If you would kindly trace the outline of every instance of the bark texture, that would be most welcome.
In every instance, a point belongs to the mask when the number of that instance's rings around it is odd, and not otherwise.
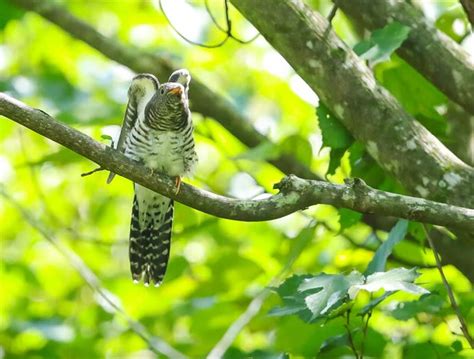
[[[11,119],[93,161],[103,168],[123,176],[196,209],[219,217],[244,221],[264,221],[278,218],[319,203],[330,204],[334,206],[348,208],[366,213],[375,213],[426,222],[445,226],[448,225],[474,232],[474,210],[458,207],[417,198],[380,191],[369,187],[362,180],[353,180],[344,185],[340,185],[314,180],[307,180],[291,175],[275,186],[281,192],[268,198],[260,200],[239,200],[218,195],[183,184],[179,193],[176,196],[173,179],[166,176],[156,176],[152,171],[129,159],[119,152],[98,143],[88,136],[54,119],[43,111],[32,108],[0,92],[0,114]]]
[[[414,67],[444,93],[448,97],[466,109],[469,113],[474,114],[474,61],[466,51],[456,42],[427,22],[420,10],[402,0],[387,1],[383,0],[336,0],[337,5],[351,18],[361,25],[372,30],[383,27],[391,22],[396,21],[410,28],[411,30],[407,39],[397,51],[399,55]],[[468,4],[468,0],[464,2]]]
[[[325,18],[313,11],[300,0],[261,0],[257,2],[249,0],[230,0],[234,5],[260,32],[333,111],[349,131],[359,140],[365,144],[368,151],[382,167],[393,174],[410,192],[442,202],[474,208],[474,169],[461,161],[453,154],[434,136],[405,111],[392,95],[377,83],[372,73],[350,48],[335,35]],[[446,263],[453,263],[474,282],[474,267],[471,257],[466,256],[467,252],[472,251],[473,243],[472,236],[468,233],[458,232],[458,240],[449,242],[450,245],[438,246]]]

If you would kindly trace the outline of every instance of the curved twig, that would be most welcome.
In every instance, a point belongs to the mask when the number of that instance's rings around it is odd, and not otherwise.
[[[207,0],[205,0],[205,8],[211,19],[211,20],[216,27],[225,34],[225,37],[220,41],[214,44],[207,44],[194,41],[188,38],[182,34],[172,22],[168,16],[162,4],[162,0],[158,0],[159,7],[168,23],[175,32],[180,37],[185,41],[193,45],[206,48],[216,48],[220,47],[226,43],[229,38],[233,39],[241,44],[247,44],[255,40],[260,34],[258,33],[254,36],[248,40],[243,40],[238,38],[232,34],[232,23],[229,15],[229,11],[228,0],[224,0],[225,9],[226,25],[227,29],[225,29],[221,26],[219,24],[212,13],[208,4]]]

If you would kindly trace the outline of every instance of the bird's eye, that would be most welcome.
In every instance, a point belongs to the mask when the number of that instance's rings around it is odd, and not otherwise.
[[[161,93],[163,96],[164,92],[164,90],[163,87],[160,91],[160,95]]]

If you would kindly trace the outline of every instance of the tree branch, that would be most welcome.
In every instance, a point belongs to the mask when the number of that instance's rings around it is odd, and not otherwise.
[[[460,0],[462,6],[473,29],[474,29],[474,1],[472,0]]]
[[[397,53],[440,89],[445,95],[466,109],[469,113],[474,114],[474,64],[465,50],[456,42],[427,22],[420,11],[403,0],[392,1],[380,0],[336,0],[337,5],[350,17],[365,27],[372,30],[383,27],[393,21],[398,21],[411,29],[407,39],[397,51]],[[470,14],[474,16],[474,3],[468,0],[462,2],[468,14],[469,2],[471,7]]]
[[[277,2],[270,0],[261,0],[257,2],[249,0],[231,0],[234,5],[259,31],[289,63],[335,114],[353,136],[364,144],[372,157],[386,170],[394,175],[401,184],[411,192],[438,201],[474,208],[474,169],[461,161],[454,155],[435,137],[406,112],[393,96],[377,83],[371,71],[344,42],[340,40],[330,27],[326,19],[311,9],[300,0],[282,0]],[[463,272],[474,283],[474,268],[470,257],[466,257],[463,250],[467,246],[472,248],[472,234],[456,231],[459,240],[449,242],[449,256],[442,252],[443,258],[447,258]]]
[[[474,210],[407,196],[399,195],[370,188],[361,180],[348,181],[347,185],[340,185],[314,180],[304,180],[291,174],[274,187],[279,189],[280,193],[261,200],[239,200],[218,195],[183,184],[178,195],[174,194],[174,181],[166,176],[157,176],[150,170],[129,159],[122,154],[93,140],[88,136],[54,119],[43,111],[32,108],[0,92],[0,114],[66,147],[96,163],[101,167],[111,171],[189,206],[215,216],[229,219],[245,221],[264,221],[279,218],[316,204],[329,204],[334,206],[347,208],[366,213],[375,213],[445,226],[453,226],[474,232]]]
[[[27,10],[33,11],[58,26],[73,37],[86,43],[104,55],[113,60],[128,67],[138,73],[151,73],[160,77],[173,71],[181,66],[162,56],[151,54],[130,46],[126,46],[112,39],[105,37],[85,22],[75,17],[64,8],[48,1],[34,0],[9,0],[13,3]],[[245,145],[252,148],[269,140],[252,126],[249,120],[238,111],[233,104],[207,87],[207,86],[194,76],[189,89],[193,94],[191,101],[191,110],[216,120]],[[292,173],[307,179],[322,179],[292,155],[282,155],[269,162],[286,174]]]
[[[396,99],[377,83],[372,73],[349,47],[339,39],[331,29],[326,19],[313,11],[300,0],[284,0],[276,2],[271,0],[263,0],[256,2],[249,0],[231,0],[237,9],[244,15],[291,65],[296,71],[333,111],[354,137],[364,143],[368,151],[384,169],[392,173],[410,191],[435,200],[474,208],[474,169],[465,164],[454,155],[436,138],[403,109]]]

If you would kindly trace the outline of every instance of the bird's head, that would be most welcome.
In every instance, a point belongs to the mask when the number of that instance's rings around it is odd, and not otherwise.
[[[146,120],[151,127],[170,129],[181,125],[184,116],[189,113],[184,86],[178,83],[171,83],[167,82],[159,86],[158,90],[146,106]]]
[[[161,84],[156,94],[157,97],[156,106],[165,109],[168,111],[180,108],[184,106],[185,98],[185,88],[180,83],[169,82]]]

